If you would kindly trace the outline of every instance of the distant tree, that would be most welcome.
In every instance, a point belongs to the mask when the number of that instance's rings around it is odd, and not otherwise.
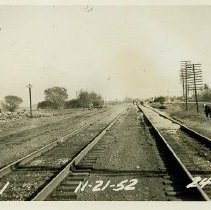
[[[205,83],[204,86],[203,90],[201,91],[199,96],[199,100],[205,102],[210,102],[211,100],[211,90],[208,84]]]
[[[102,100],[102,96],[94,92],[90,92],[92,93],[89,93],[91,101],[92,100]]]
[[[94,92],[89,93],[89,92],[81,90],[79,94],[78,101],[79,106],[84,107],[89,107],[93,105],[94,107],[98,107],[103,105],[103,100],[101,96]]]
[[[22,98],[18,97],[19,96],[7,95],[9,96],[5,96],[4,99],[4,100],[1,104],[3,108],[9,111],[14,112],[19,106],[23,101]]]
[[[211,91],[209,90],[210,91],[203,92],[201,96],[201,101],[206,102],[210,102],[211,100]]]
[[[89,97],[91,101],[93,101],[98,100],[98,96],[95,92],[91,92],[90,94],[89,92]]]
[[[91,100],[88,92],[86,91],[81,90],[79,94],[78,101],[80,106],[82,107],[86,107],[90,105],[91,104]]]
[[[52,108],[62,108],[64,105],[65,104],[65,100],[68,98],[67,89],[62,87],[52,87],[54,88],[49,88],[44,91],[45,97],[45,101],[50,101],[52,104]]]
[[[92,92],[89,94],[91,102],[92,103],[94,107],[101,107],[102,106],[104,102],[101,96],[93,92]]]
[[[160,97],[155,97],[154,102],[160,102],[160,104],[163,104],[165,102],[166,98],[162,96],[158,96]]]

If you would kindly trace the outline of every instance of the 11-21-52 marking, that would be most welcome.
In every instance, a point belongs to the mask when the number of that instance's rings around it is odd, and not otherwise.
[[[133,190],[135,189],[135,185],[139,182],[138,181],[137,179],[133,179],[129,180],[127,179],[122,181],[117,184],[111,184],[111,182],[109,179],[104,185],[104,181],[102,180],[97,180],[95,185],[89,184],[88,179],[85,183],[81,182],[79,183],[74,192],[77,193],[79,190],[83,192],[87,186],[88,187],[91,188],[92,186],[92,190],[93,192],[104,191],[107,187],[112,188],[113,191],[117,191],[126,190],[126,191]]]

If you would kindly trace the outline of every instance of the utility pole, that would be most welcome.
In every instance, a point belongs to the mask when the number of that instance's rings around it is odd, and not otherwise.
[[[193,90],[193,95],[195,95],[195,99],[197,111],[199,114],[199,108],[198,101],[197,90],[200,90],[203,85],[202,80],[202,75],[201,64],[193,64],[189,61],[182,61],[181,63],[181,67],[180,78],[182,80],[183,90],[184,93],[184,85],[185,87],[185,92],[186,92],[185,96],[186,106],[186,111],[188,108],[188,98],[189,92]]]
[[[32,118],[32,105],[31,92],[32,85],[30,84],[26,86],[28,87],[26,88],[29,88],[29,92],[30,106],[30,118]]]
[[[181,66],[180,75],[180,79],[182,83],[183,93],[183,100],[185,97],[185,83],[184,78],[185,80],[184,70],[184,66],[183,68],[184,61],[181,61]]]
[[[185,62],[185,77],[186,81],[185,79],[186,89],[186,112],[188,109],[188,100],[187,102],[188,98],[188,89],[187,76],[187,62]]]
[[[193,68],[194,82],[194,86],[195,94],[195,98],[197,110],[198,114],[199,112],[198,102],[197,93],[196,80],[195,66],[195,64],[193,64]]]
[[[192,61],[181,61],[180,79],[182,80],[183,92],[183,96],[185,99],[185,108],[187,112],[188,109],[188,91],[189,93],[188,88],[188,72],[187,65]]]
[[[202,75],[201,64],[193,64],[189,66],[188,65],[188,69],[192,71],[191,72],[189,79],[190,89],[194,91],[196,106],[198,114],[199,112],[198,98],[197,91],[200,90],[203,85],[202,80]]]

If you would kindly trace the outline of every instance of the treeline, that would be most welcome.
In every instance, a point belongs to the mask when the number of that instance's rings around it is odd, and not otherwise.
[[[52,88],[47,89],[44,91],[45,99],[45,100],[41,102],[38,103],[37,108],[40,109],[46,109],[50,108],[54,109],[67,108],[77,108],[81,107],[92,108],[92,107],[99,108],[103,106],[104,102],[101,96],[94,92],[88,93],[90,92],[81,90],[79,94],[77,99],[67,100],[68,97],[67,90],[66,88],[58,87],[54,87]]]
[[[89,92],[81,90],[78,95],[77,99],[68,100],[67,101],[68,97],[67,89],[63,87],[54,87],[44,90],[44,101],[42,101],[37,104],[37,108],[40,109],[54,109],[69,108],[73,108],[84,107],[91,108],[93,107],[100,108],[103,106],[104,102],[102,97],[96,93],[94,92]],[[20,97],[12,95],[4,96],[4,100],[1,101],[1,107],[5,110],[12,112],[13,112],[18,109],[21,104],[24,101]],[[0,111],[1,113],[1,108]]]
[[[65,108],[70,108],[85,107],[90,108],[92,107],[99,108],[103,106],[104,102],[101,96],[97,94],[94,92],[89,93],[89,92],[81,90],[77,99],[70,100],[65,102]]]

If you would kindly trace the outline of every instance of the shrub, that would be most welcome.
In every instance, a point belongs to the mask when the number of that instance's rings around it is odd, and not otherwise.
[[[43,102],[39,102],[37,106],[37,109],[42,109],[53,108],[53,103],[50,101],[41,101]]]
[[[160,102],[161,106],[165,101],[166,100],[165,97],[161,96],[157,97],[155,97],[154,102]]]
[[[79,101],[76,99],[71,99],[73,100],[66,101],[65,104],[65,108],[76,108],[80,107]]]
[[[94,100],[96,101],[92,101],[93,106],[96,108],[101,108],[103,106],[104,102],[103,100]]]

